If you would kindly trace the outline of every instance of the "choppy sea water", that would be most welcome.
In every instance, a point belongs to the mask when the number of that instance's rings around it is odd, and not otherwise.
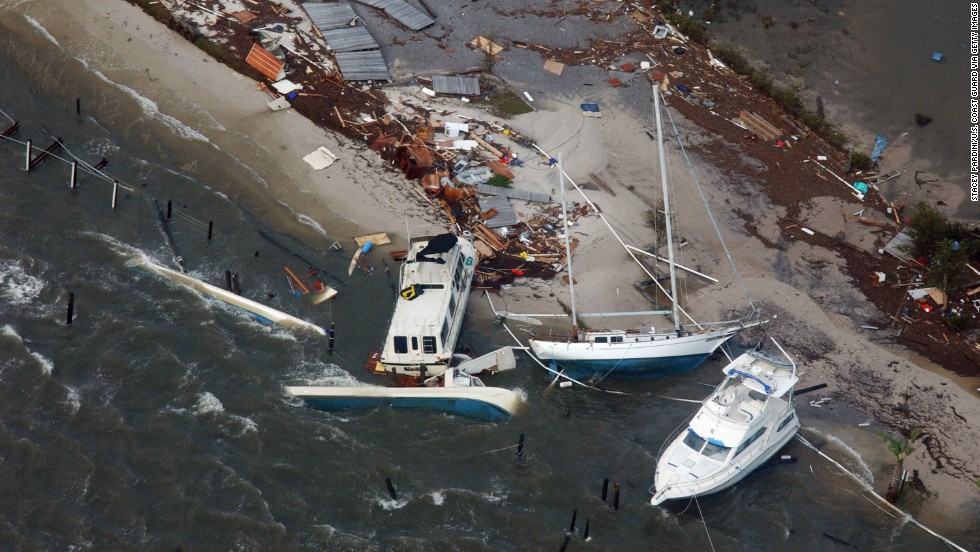
[[[0,144],[0,485],[0,549],[19,550],[558,550],[575,511],[579,512],[568,550],[823,550],[836,546],[824,532],[867,550],[947,550],[940,542],[861,499],[858,487],[797,442],[784,450],[801,461],[761,471],[731,490],[688,504],[656,509],[647,503],[657,453],[666,438],[693,412],[693,405],[659,399],[654,394],[700,399],[722,376],[713,362],[682,378],[629,385],[627,397],[564,389],[542,394],[551,379],[528,363],[490,383],[525,390],[529,400],[517,418],[495,425],[443,415],[384,409],[332,414],[308,410],[281,392],[283,384],[374,382],[362,368],[368,352],[381,344],[394,295],[378,256],[367,258],[376,271],[346,278],[346,255],[327,249],[337,237],[326,227],[321,242],[305,243],[271,230],[260,206],[230,200],[225,185],[253,185],[257,177],[181,122],[181,113],[162,113],[137,92],[120,86],[47,39],[34,23],[13,11],[0,12],[0,109],[23,124],[15,137],[43,147],[59,135],[75,155],[94,163],[106,156],[110,173],[126,185],[113,212],[110,185],[83,173],[77,190],[68,190],[68,166],[52,159],[26,174],[22,145]],[[140,256],[175,267],[152,200],[156,199],[197,220],[216,223],[213,240],[191,218],[176,216],[172,231],[191,274],[221,286],[225,269],[241,274],[243,294],[322,325],[338,324],[336,354],[328,355],[325,339],[265,326],[239,311],[126,266]],[[339,276],[341,294],[327,306],[314,307],[290,297],[282,266],[304,269],[294,252]],[[509,341],[489,320],[470,315],[461,340],[482,352]],[[854,452],[835,444],[832,434],[805,433],[865,478],[874,475]],[[74,324],[64,324],[68,291],[75,294]],[[611,509],[612,482],[621,485],[620,509]],[[966,528],[952,528],[950,535],[979,542]],[[598,498],[604,477],[611,479],[609,501]],[[526,435],[524,456],[514,456],[518,435]],[[269,234],[292,251],[273,246],[257,232]],[[389,497],[384,478],[392,479],[398,498]],[[78,117],[73,100],[82,93],[86,99]],[[592,541],[581,542],[587,517]]]

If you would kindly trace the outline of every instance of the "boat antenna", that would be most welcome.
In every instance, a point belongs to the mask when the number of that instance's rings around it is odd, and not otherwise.
[[[654,85],[653,90],[657,129],[657,141],[659,154],[661,178],[663,193],[664,216],[667,241],[669,271],[670,275],[670,284],[674,326],[679,335],[682,329],[678,309],[678,297],[672,231],[671,215],[669,206],[668,185],[666,171],[665,151],[664,146],[659,94],[658,88]]]
[[[578,332],[574,290],[574,282],[572,266],[572,258],[569,240],[569,228],[565,195],[564,172],[562,164],[562,156],[559,152],[557,162],[560,184],[560,197],[562,213],[562,221],[566,259],[570,296],[572,325],[574,335]]]

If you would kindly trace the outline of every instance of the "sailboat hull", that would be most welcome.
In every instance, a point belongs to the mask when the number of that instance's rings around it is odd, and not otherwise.
[[[530,340],[531,349],[539,359],[553,362],[568,375],[575,378],[585,378],[596,375],[612,377],[618,379],[648,379],[690,371],[701,365],[717,348],[734,335],[736,327],[707,333],[679,337],[675,335],[661,334],[644,334],[628,333],[623,336],[623,342],[607,343],[596,342],[593,334],[587,340],[570,342],[535,339]]]

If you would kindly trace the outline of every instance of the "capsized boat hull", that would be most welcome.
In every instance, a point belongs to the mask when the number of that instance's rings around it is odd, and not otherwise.
[[[480,386],[466,387],[390,387],[368,386],[334,387],[302,386],[286,386],[285,391],[303,400],[310,407],[321,410],[342,410],[366,408],[388,405],[397,408],[423,409],[459,415],[479,420],[495,422],[507,419],[516,411],[521,401],[519,394],[507,389]]]
[[[734,335],[738,328],[728,328],[701,334],[688,335],[680,337],[674,336],[648,341],[613,343],[597,343],[590,341],[567,342],[532,339],[529,343],[534,354],[540,359],[553,362],[569,376],[579,379],[596,375],[612,377],[618,379],[648,379],[690,371],[698,367],[720,346]],[[627,333],[625,339],[642,338]]]

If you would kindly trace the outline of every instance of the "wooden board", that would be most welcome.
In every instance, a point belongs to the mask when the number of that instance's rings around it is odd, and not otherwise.
[[[559,76],[561,75],[563,71],[565,66],[563,63],[552,60],[546,60],[543,67],[544,70]]]
[[[272,81],[277,81],[284,77],[284,67],[285,63],[274,56],[274,55],[257,44],[253,44],[253,46],[246,58],[246,63],[250,65]]]
[[[775,139],[782,135],[782,131],[775,127],[759,115],[743,110],[741,110],[739,119],[763,140],[770,141]]]
[[[390,239],[386,233],[378,233],[355,237],[353,238],[359,247],[363,247],[367,241],[372,242],[373,246],[385,245],[391,243]]]

